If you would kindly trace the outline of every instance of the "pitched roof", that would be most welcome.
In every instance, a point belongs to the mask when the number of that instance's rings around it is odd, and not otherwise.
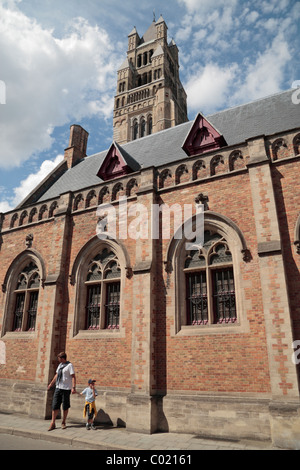
[[[247,139],[260,135],[270,135],[300,127],[300,107],[292,103],[291,95],[295,90],[290,90],[255,101],[215,113],[206,117],[213,126],[221,132],[229,146],[243,143]],[[187,157],[182,147],[194,122],[194,120],[128,143],[122,146],[122,152],[127,154],[139,164],[141,168],[164,165]],[[87,157],[72,168],[67,171],[52,184],[38,200],[42,201],[56,197],[68,191],[76,191],[98,184],[102,181],[97,174],[102,163],[107,154],[108,150],[106,150],[91,156]]]
[[[148,29],[143,36],[141,40],[141,42],[142,42],[146,43],[156,39],[156,26],[155,22],[152,22]]]
[[[103,161],[99,170],[97,174],[98,177],[106,180],[132,172],[138,171],[140,169],[140,165],[119,145],[115,142],[113,142],[106,156]]]

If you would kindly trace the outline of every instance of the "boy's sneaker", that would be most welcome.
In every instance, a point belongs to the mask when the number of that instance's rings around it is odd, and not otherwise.
[[[92,423],[91,428],[92,430],[96,430],[96,428],[94,424],[95,423]]]
[[[88,423],[86,423],[86,430],[90,430],[90,424]]]

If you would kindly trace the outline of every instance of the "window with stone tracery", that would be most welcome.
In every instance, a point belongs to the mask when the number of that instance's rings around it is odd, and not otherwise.
[[[31,261],[20,273],[18,277],[14,293],[15,303],[12,330],[15,331],[35,331],[38,302],[40,283],[40,274],[37,265]]]
[[[234,276],[232,262],[232,256],[225,238],[221,235],[212,231],[205,231],[203,247],[198,250],[194,250],[187,252],[184,265],[184,271],[186,283],[186,325],[200,325],[230,323],[235,323],[237,319],[236,310],[235,289]]]
[[[113,252],[105,248],[91,260],[88,266],[88,270],[85,283],[86,289],[86,329],[90,330],[107,329],[119,329],[120,317],[120,286],[121,270],[117,256]]]

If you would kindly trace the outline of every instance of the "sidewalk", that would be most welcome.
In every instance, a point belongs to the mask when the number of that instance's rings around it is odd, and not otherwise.
[[[0,413],[0,440],[1,438],[1,433],[23,436],[31,438],[63,443],[74,446],[83,446],[89,449],[114,451],[123,450],[139,451],[143,450],[152,451],[162,450],[163,451],[171,451],[182,450],[186,451],[205,450],[279,450],[278,448],[274,448],[270,441],[262,441],[233,440],[202,438],[191,434],[171,433],[160,433],[149,435],[129,432],[124,428],[97,426],[96,430],[86,430],[84,422],[80,424],[71,421],[67,422],[67,430],[60,429],[61,421],[57,420],[57,427],[55,430],[48,432],[50,421],[30,418],[24,415],[8,414]]]

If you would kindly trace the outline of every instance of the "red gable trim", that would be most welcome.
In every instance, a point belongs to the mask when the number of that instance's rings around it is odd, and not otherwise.
[[[224,138],[203,115],[199,113],[196,118],[188,135],[182,147],[188,156],[191,156],[200,154],[226,146],[227,144]]]
[[[97,174],[98,177],[105,181],[111,179],[131,173],[133,171],[127,164],[125,160],[117,146],[113,143],[110,148]]]

